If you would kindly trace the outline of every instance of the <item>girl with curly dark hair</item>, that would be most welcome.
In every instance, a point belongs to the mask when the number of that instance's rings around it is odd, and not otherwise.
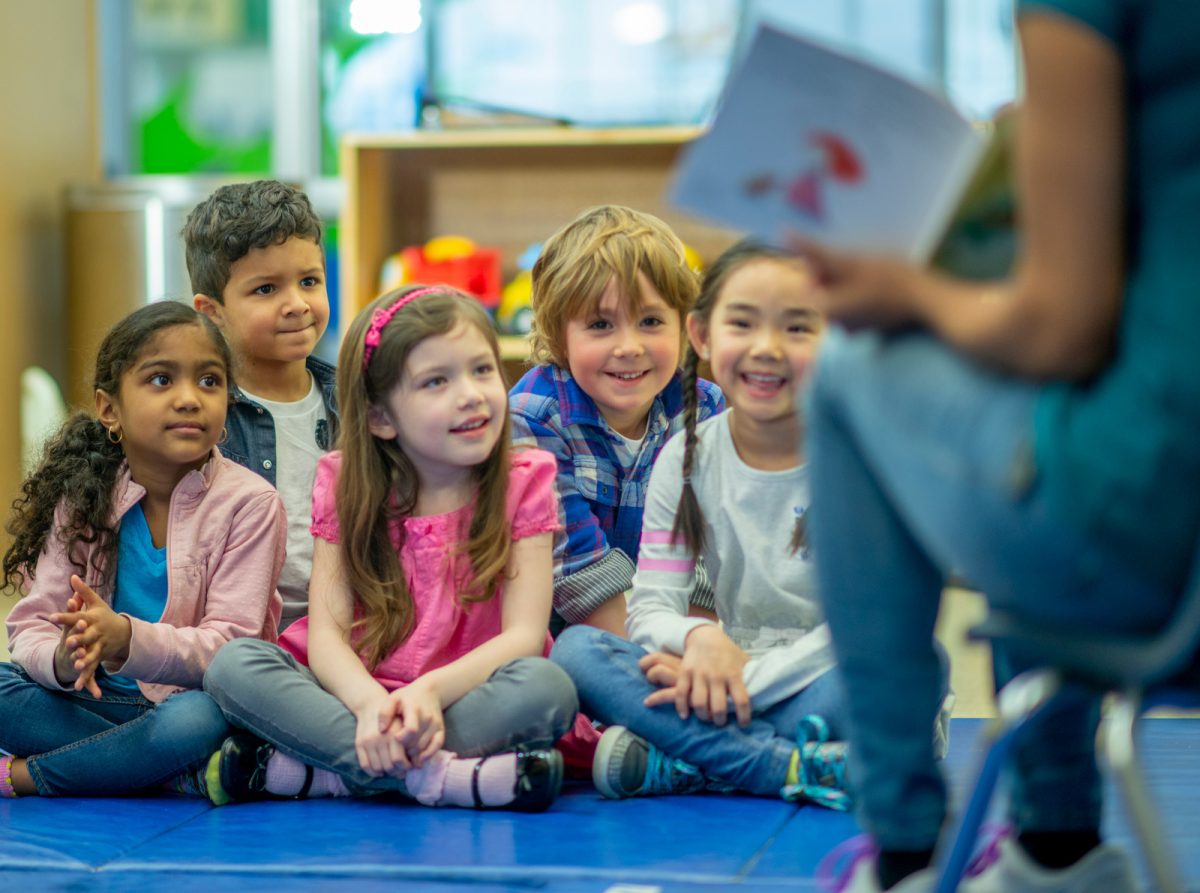
[[[0,664],[0,750],[0,796],[112,795],[159,785],[201,765],[229,731],[219,708],[199,689],[203,672],[221,644],[237,636],[274,637],[281,605],[275,585],[283,559],[286,525],[279,495],[260,477],[221,457],[216,447],[223,430],[230,384],[228,347],[211,322],[185,304],[165,302],[142,307],[116,324],[100,345],[95,372],[95,414],[77,412],[47,444],[41,465],[25,481],[7,528],[13,540],[3,559],[4,583],[24,593],[7,620],[12,663]]]

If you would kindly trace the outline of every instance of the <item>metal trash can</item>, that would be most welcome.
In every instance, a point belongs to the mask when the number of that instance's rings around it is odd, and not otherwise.
[[[116,321],[142,304],[166,298],[191,302],[191,292],[180,231],[190,210],[226,179],[179,177],[142,177],[70,185],[67,192],[67,293],[66,297],[67,399],[73,405],[91,406],[90,378],[99,341]]]

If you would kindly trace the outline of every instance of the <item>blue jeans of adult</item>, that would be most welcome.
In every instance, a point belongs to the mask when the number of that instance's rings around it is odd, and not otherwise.
[[[41,796],[112,796],[151,788],[205,763],[229,733],[229,726],[215,702],[200,690],[179,691],[158,704],[98,677],[103,698],[97,699],[87,692],[51,690],[37,683],[17,664],[0,663],[0,749],[27,759],[27,767]]]
[[[323,688],[313,672],[277,645],[245,638],[232,640],[220,649],[205,674],[204,686],[232,722],[306,764],[338,774],[355,797],[386,793],[408,794],[403,779],[387,775],[372,777],[359,763],[355,746],[357,718],[337,697]],[[444,710],[445,749],[464,757],[488,756],[521,747],[548,748],[573,726],[578,704],[575,690],[566,674],[543,657],[518,658],[498,668],[487,680]]]
[[[838,673],[829,670],[798,693],[754,715],[749,725],[742,728],[732,715],[723,727],[699,719],[693,714],[681,721],[673,704],[649,708],[642,701],[658,687],[647,679],[637,662],[648,653],[641,646],[607,632],[583,624],[567,628],[556,641],[549,658],[567,671],[575,685],[585,714],[608,725],[621,724],[668,754],[700,768],[707,777],[750,793],[776,797],[784,785],[792,756],[797,747],[797,726],[804,717],[815,714],[826,720],[832,740],[846,737],[845,698]]]
[[[991,603],[1031,618],[1113,631],[1153,627],[1169,617],[1173,597],[1142,580],[1115,555],[1062,522],[1039,485],[1033,447],[1038,385],[996,374],[976,365],[927,335],[848,334],[834,329],[822,344],[809,402],[808,433],[812,504],[809,525],[822,600],[849,698],[851,769],[859,795],[860,820],[882,848],[916,850],[933,846],[945,817],[945,784],[932,756],[927,728],[938,705],[938,663],[930,643],[944,581],[952,573],[982,590]],[[1092,749],[1100,706],[1094,701],[1064,709],[1027,736],[1017,755],[1010,802],[1011,819],[1022,831],[1098,830],[1101,787]],[[1011,654],[994,654],[998,686],[1025,669]]]

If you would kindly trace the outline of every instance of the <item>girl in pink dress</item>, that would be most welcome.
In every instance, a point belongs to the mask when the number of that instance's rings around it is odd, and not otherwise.
[[[552,536],[558,524],[554,458],[540,450],[511,451],[506,392],[494,330],[477,301],[447,288],[418,286],[387,293],[362,311],[348,330],[339,355],[338,397],[342,418],[339,448],[322,459],[315,480],[311,529],[315,542],[308,617],[289,627],[277,646],[225,648],[211,664],[203,684],[233,724],[248,731],[227,739],[208,764],[209,797],[217,803],[268,796],[362,796],[393,791],[427,804],[541,810],[555,800],[561,783],[562,759],[550,745],[572,726],[578,702],[568,676],[544,658],[552,591]]]

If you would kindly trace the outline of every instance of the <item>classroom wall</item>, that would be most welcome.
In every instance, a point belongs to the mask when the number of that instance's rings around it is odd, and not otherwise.
[[[53,0],[49,2],[7,2],[0,2],[0,283],[0,501],[5,515],[20,482],[20,441],[19,418],[20,372],[30,363],[44,366],[61,381],[66,363],[62,337],[65,284],[64,245],[64,195],[66,183],[97,177],[99,170],[93,63],[94,0]],[[6,613],[9,599],[0,595],[0,615]],[[4,533],[0,531],[0,548],[8,546]]]

